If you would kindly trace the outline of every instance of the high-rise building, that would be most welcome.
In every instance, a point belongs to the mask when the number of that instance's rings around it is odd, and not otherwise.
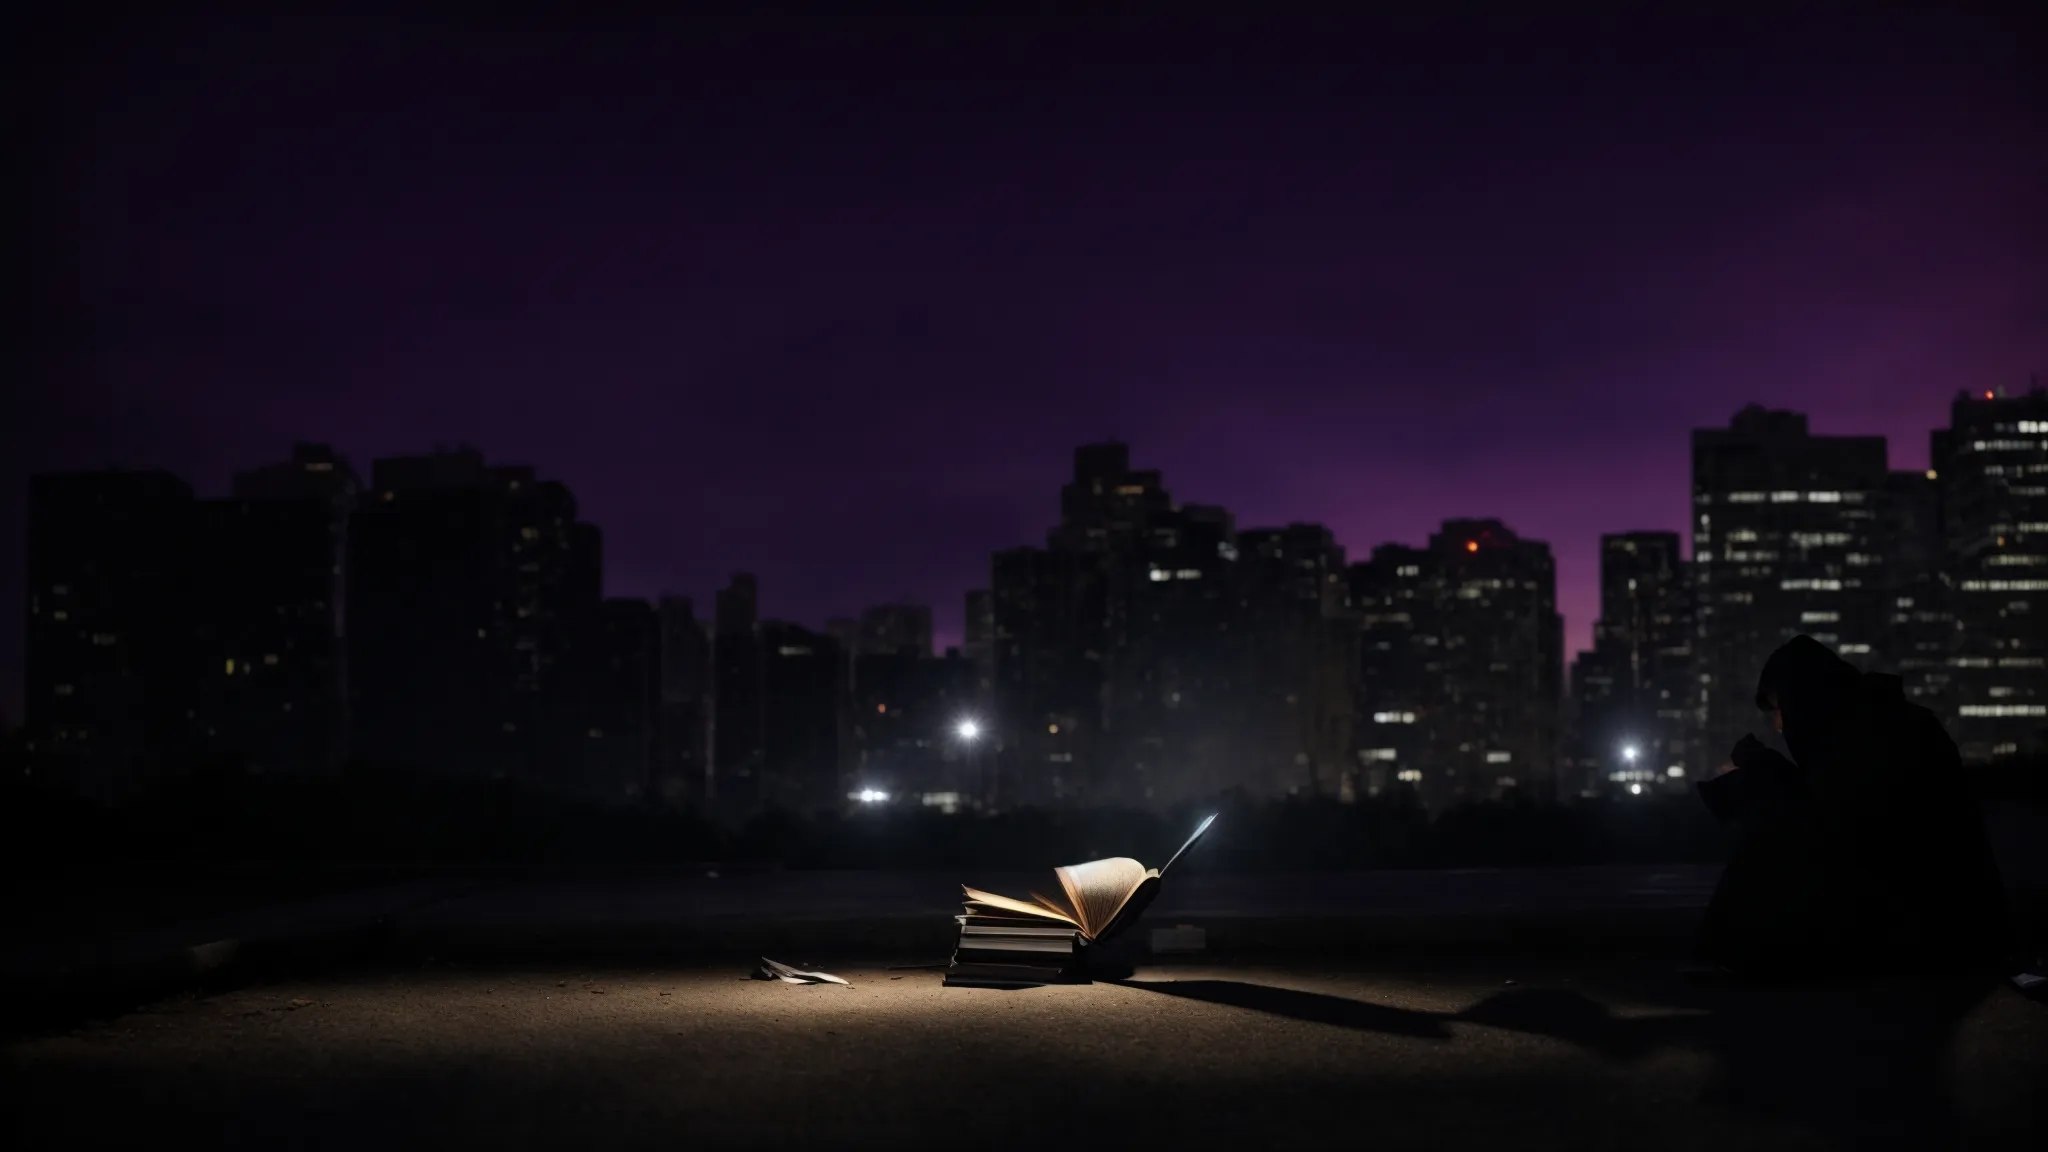
[[[1885,618],[1886,635],[1874,663],[1901,676],[1906,697],[1948,718],[1951,711],[1948,687],[1953,669],[1949,661],[1957,642],[1953,583],[1948,572],[1946,539],[1942,527],[1940,489],[1935,468],[1924,471],[1893,471],[1887,475],[1880,521],[1887,533],[1880,609]]]
[[[1432,536],[1426,549],[1386,544],[1350,573],[1351,599],[1363,628],[1357,684],[1358,750],[1367,795],[1390,788],[1410,789],[1430,809],[1515,795],[1547,800],[1555,794],[1560,753],[1560,717],[1563,700],[1562,622],[1555,608],[1554,566],[1548,544],[1523,540],[1497,520],[1451,520]]]
[[[1371,559],[1348,569],[1350,602],[1360,621],[1361,635],[1356,716],[1360,773],[1352,787],[1370,797],[1405,788],[1419,795],[1430,750],[1425,720],[1432,714],[1441,685],[1442,626],[1437,613],[1441,575],[1431,550],[1398,544],[1384,544],[1374,549]]]
[[[687,597],[663,596],[657,607],[660,636],[660,713],[655,792],[666,804],[713,802],[712,748],[711,638],[703,622],[695,618],[693,602]]]
[[[603,806],[638,802],[658,795],[657,753],[663,702],[661,623],[654,606],[640,599],[610,598],[599,605],[594,636],[579,637],[577,671],[582,698],[581,719],[585,725],[578,758],[580,770],[573,793]]]
[[[1498,520],[1449,520],[1430,541],[1429,550],[1437,576],[1432,611],[1439,629],[1437,698],[1427,720],[1430,751],[1420,788],[1426,804],[1433,807],[1520,794],[1544,801],[1555,796],[1563,693],[1563,623],[1556,609],[1554,561],[1548,544],[1522,539]]]
[[[764,621],[758,628],[762,673],[764,727],[760,795],[768,804],[799,811],[814,811],[835,807],[844,790],[841,751],[846,746],[845,731],[850,721],[844,661],[831,637],[797,625],[778,621]]]
[[[869,607],[861,615],[857,654],[881,654],[908,651],[922,658],[929,658],[932,654],[932,614],[929,605],[901,603]]]
[[[735,574],[727,587],[716,594],[713,637],[714,763],[715,792],[720,809],[731,814],[748,813],[767,800],[762,784],[766,716],[757,583],[753,574]]]
[[[977,681],[977,697],[985,706],[993,687],[995,650],[995,624],[993,592],[986,589],[975,589],[966,592],[963,650],[965,656],[974,668]]]
[[[995,621],[994,681],[992,703],[997,769],[991,776],[998,803],[1007,806],[1070,803],[1086,800],[1098,783],[1098,749],[1105,748],[1102,731],[1104,574],[1099,556],[1082,552],[1019,547],[996,553],[992,562],[992,596]]]
[[[288,459],[236,473],[230,502],[213,502],[213,531],[241,526],[194,552],[216,572],[206,583],[219,607],[220,634],[243,633],[232,645],[246,659],[251,651],[277,655],[280,661],[247,670],[239,681],[225,681],[225,661],[237,652],[215,652],[223,669],[223,689],[275,697],[253,703],[241,719],[231,719],[231,729],[255,724],[272,732],[270,754],[254,754],[245,745],[236,752],[252,765],[333,769],[348,755],[348,524],[363,484],[345,458],[327,445],[296,443]],[[283,664],[283,652],[257,635],[269,629],[290,629],[290,637],[279,637],[294,654],[290,667]],[[326,522],[326,544],[313,542],[309,520]],[[222,699],[222,719],[245,710]],[[246,594],[229,591],[240,583]]]
[[[1350,611],[1344,552],[1325,526],[1295,523],[1281,529],[1247,531],[1238,535],[1234,579],[1236,604],[1222,603],[1228,614],[1211,618],[1232,628],[1237,638],[1237,693],[1245,711],[1239,720],[1250,745],[1239,752],[1246,774],[1233,782],[1261,795],[1339,795],[1356,786],[1354,723],[1359,683],[1359,617]]]
[[[193,652],[198,674],[189,685],[199,756],[213,767],[232,767],[251,774],[317,774],[339,769],[344,747],[345,699],[341,637],[337,635],[336,572],[340,567],[335,508],[324,498],[197,501],[192,507],[187,558]]]
[[[2048,573],[2048,392],[2038,387],[2016,397],[1994,390],[1959,395],[1952,404],[1950,427],[1934,435],[1933,463],[1942,492],[1954,625],[1947,699],[1950,728],[1966,760],[1977,761],[2048,749]]]
[[[78,794],[103,803],[125,802],[186,771],[191,761],[194,721],[190,687],[201,674],[191,641],[186,532],[193,498],[188,484],[166,473],[110,471],[35,476],[29,485],[27,541],[26,723],[36,760]]]
[[[1697,646],[1696,714],[1704,740],[1697,768],[1719,766],[1740,737],[1757,730],[1759,722],[1754,693],[1759,672],[1771,652],[1794,636],[1806,633],[1863,666],[1880,660],[1891,631],[1884,603],[1890,581],[1883,568],[1891,533],[1884,515],[1888,475],[1886,446],[1883,438],[1810,435],[1805,415],[1750,406],[1737,414],[1728,428],[1693,432],[1694,576]]]
[[[518,781],[541,790],[575,788],[568,776],[580,733],[587,730],[569,656],[577,637],[595,627],[601,564],[597,531],[577,521],[575,500],[563,485],[536,480],[531,468],[487,466],[475,449],[375,461],[370,493],[350,523],[348,576],[348,651],[355,755],[393,767]]]
[[[1689,583],[1676,532],[1632,532],[1601,537],[1601,614],[1594,626],[1594,647],[1574,661],[1570,790],[1581,794],[1619,789],[1631,792],[1685,787],[1696,768],[1693,748],[1695,683]]]

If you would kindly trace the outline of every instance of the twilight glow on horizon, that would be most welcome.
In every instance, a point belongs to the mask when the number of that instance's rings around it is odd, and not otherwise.
[[[1554,549],[1570,648],[1588,644],[1601,532],[1687,528],[1690,428],[1722,425],[1747,402],[1808,412],[1815,432],[1887,435],[1894,468],[1919,468],[1957,390],[2022,389],[2048,362],[2048,152],[2018,11],[1779,15],[1749,27],[1725,12],[1458,22],[1447,16],[1031,17],[879,7],[855,13],[502,16],[471,24],[200,11],[73,27],[54,39],[34,126],[34,386],[7,397],[1,528],[19,542],[29,472],[111,466],[170,468],[217,495],[235,470],[283,457],[294,439],[330,442],[356,464],[460,442],[566,482],[604,533],[608,595],[709,595],[734,570],[758,573],[764,614],[810,624],[905,596],[933,604],[942,642],[958,642],[963,591],[986,584],[992,550],[1042,542],[1078,443],[1121,438],[1178,500],[1228,506],[1241,528],[1320,521],[1360,560],[1381,541],[1420,542],[1446,517],[1491,516]],[[22,576],[18,546],[0,576],[0,707],[19,717]]]

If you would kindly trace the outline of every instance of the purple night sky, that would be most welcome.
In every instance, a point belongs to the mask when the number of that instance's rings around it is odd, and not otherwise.
[[[29,471],[118,465],[169,468],[220,495],[234,469],[284,456],[294,438],[330,441],[357,463],[459,441],[568,482],[605,536],[608,593],[710,595],[732,570],[759,572],[765,613],[810,623],[903,595],[930,601],[948,639],[994,548],[1041,542],[1077,443],[1116,436],[1182,500],[1227,504],[1243,527],[1320,520],[1359,558],[1383,540],[1418,542],[1445,516],[1492,515],[1555,548],[1571,645],[1589,638],[1600,532],[1686,526],[1689,428],[1721,424],[1749,400],[1809,411],[1817,432],[1889,435],[1895,466],[1920,467],[1957,388],[2020,387],[2048,366],[2048,170],[2037,33],[2017,6],[1906,16],[1841,6],[1745,27],[1726,12],[1474,22],[1303,24],[1274,16],[994,20],[979,6],[865,7],[865,18],[752,5],[721,23],[674,16],[380,20],[345,10],[77,21],[38,44],[31,229],[35,384],[5,396],[0,708],[19,718],[24,482]]]

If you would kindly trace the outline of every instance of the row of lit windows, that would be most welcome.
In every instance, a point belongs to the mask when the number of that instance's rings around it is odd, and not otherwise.
[[[1998,718],[2011,717],[2037,717],[2048,716],[2048,705],[2036,704],[1999,704],[1997,705],[1963,705],[1958,709],[1959,715],[1966,717]]]
[[[1391,711],[1375,712],[1373,718],[1375,723],[1386,724],[1411,724],[1416,722],[1416,713],[1409,711],[1395,712]]]
[[[1864,494],[1860,492],[1820,491],[1803,492],[1791,490],[1770,491],[1772,492],[1750,491],[1731,492],[1724,495],[1725,502],[1733,504],[1786,503],[1806,502],[1811,503],[1855,503],[1863,500]],[[1702,496],[1699,502],[1708,503],[1711,497]]]
[[[1986,580],[1962,580],[1958,586],[1965,591],[2048,591],[2048,579]]]
[[[1840,579],[1822,578],[1788,578],[1780,581],[1780,590],[1840,591],[1844,585]]]

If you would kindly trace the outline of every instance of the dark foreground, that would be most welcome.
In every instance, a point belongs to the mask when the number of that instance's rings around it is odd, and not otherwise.
[[[741,966],[452,969],[445,962],[268,983],[210,997],[182,997],[94,1025],[8,1044],[9,1147],[191,1146],[267,1148],[514,1147],[1090,1147],[1122,1134],[1149,1147],[1246,1147],[1617,1148],[2037,1147],[2048,1064],[2048,1010],[1998,986],[1961,993],[1893,982],[1804,989],[1694,988],[1662,973],[1663,963],[1536,971],[1500,959],[1463,961],[1422,975],[1298,961],[1268,967],[1185,966],[1141,968],[1132,983],[1006,992],[941,988],[937,973],[841,965],[853,988],[744,981]]]

